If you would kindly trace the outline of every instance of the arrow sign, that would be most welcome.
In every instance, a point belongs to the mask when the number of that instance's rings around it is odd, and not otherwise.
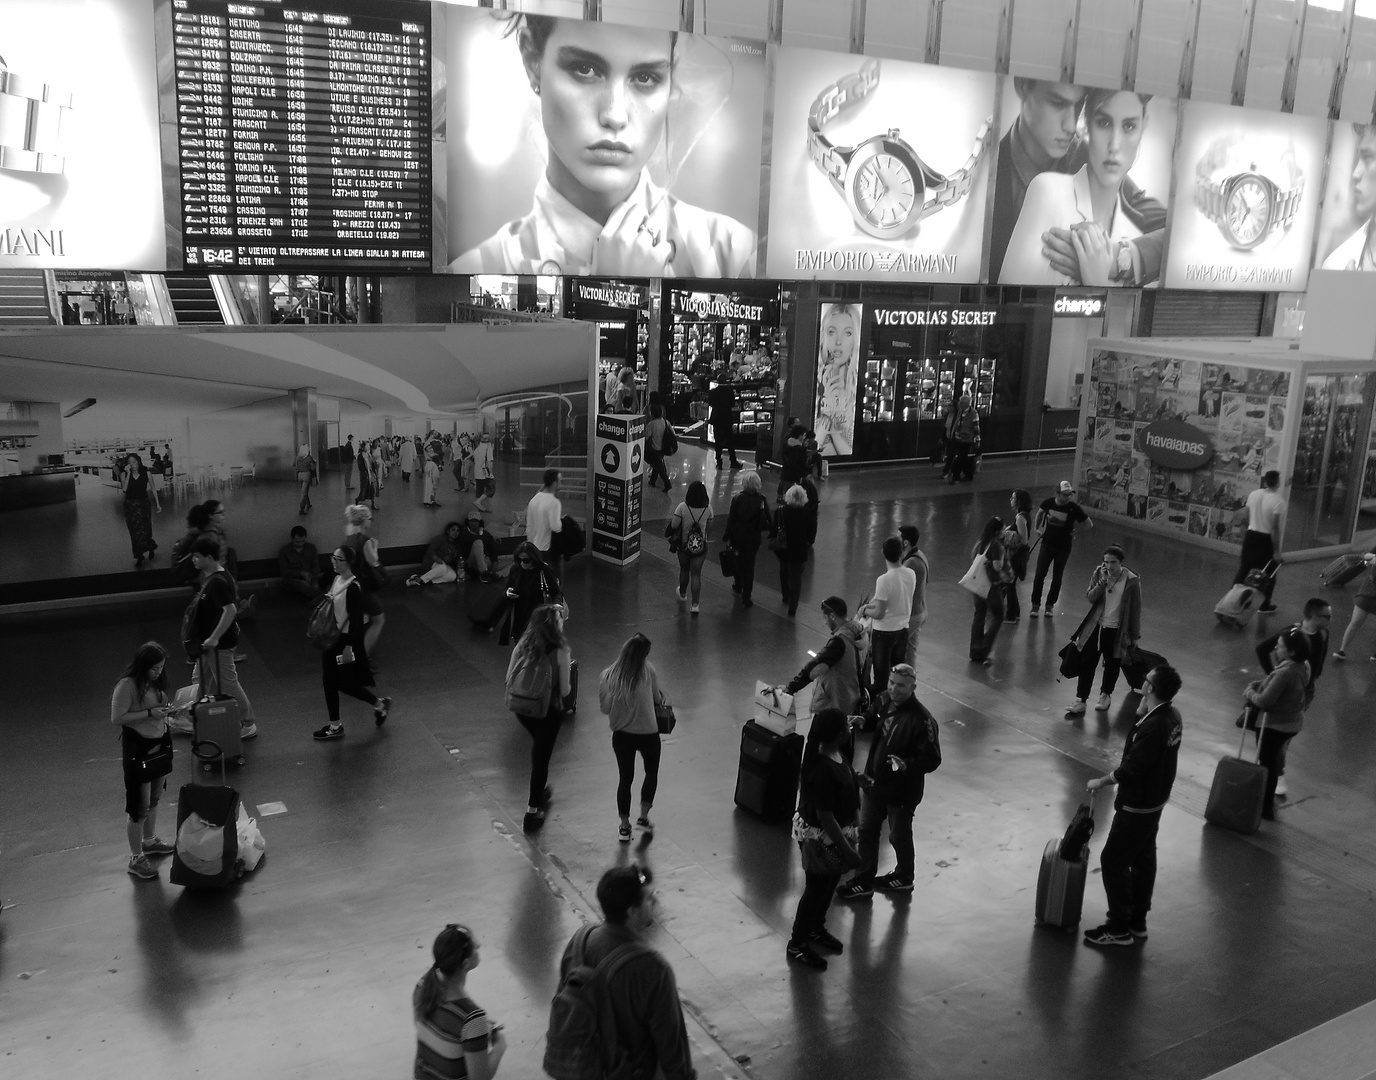
[[[615,473],[619,467],[620,463],[620,453],[615,445],[609,443],[604,446],[601,457],[601,463],[605,472],[610,473]]]
[[[633,444],[631,458],[630,470],[632,475],[636,475],[640,472],[642,461],[642,444],[638,442]]]

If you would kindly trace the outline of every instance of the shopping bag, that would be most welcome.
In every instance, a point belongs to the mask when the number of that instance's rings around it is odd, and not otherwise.
[[[240,801],[236,825],[238,853],[238,858],[246,871],[254,870],[262,858],[265,851],[265,841],[255,819],[249,816],[245,806]]]
[[[790,735],[796,732],[797,716],[793,695],[787,693],[781,687],[773,686],[762,681],[757,681],[754,699],[752,719],[761,726],[779,735]]]
[[[961,586],[974,595],[981,598],[987,598],[991,584],[986,568],[986,556],[982,553],[975,556],[969,569],[959,582]]]
[[[722,549],[720,555],[720,559],[723,575],[729,578],[734,578],[737,570],[737,554],[734,549],[727,547]]]

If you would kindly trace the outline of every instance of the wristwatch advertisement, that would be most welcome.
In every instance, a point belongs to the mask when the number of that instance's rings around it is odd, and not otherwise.
[[[1188,101],[1183,107],[1180,144],[1176,156],[1176,206],[1172,226],[1165,286],[1179,288],[1301,292],[1307,284],[1309,258],[1319,198],[1328,125],[1321,119]]]
[[[0,267],[33,269],[78,268],[157,270],[166,269],[166,237],[158,130],[152,5],[138,0],[4,0],[0,32]]]
[[[997,80],[994,76],[926,65],[781,47],[776,62],[773,159],[768,233],[767,272],[770,276],[884,280],[978,282]]]

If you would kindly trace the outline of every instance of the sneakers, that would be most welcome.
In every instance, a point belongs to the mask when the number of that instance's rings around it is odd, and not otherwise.
[[[1261,613],[1273,613],[1278,610],[1277,606],[1273,603],[1267,603],[1260,606],[1257,610]]]
[[[874,890],[872,886],[853,880],[837,887],[836,894],[837,898],[844,900],[857,900],[871,897]]]
[[[1101,693],[1096,703],[1095,710],[1099,712],[1105,712],[1109,710],[1111,706],[1111,695],[1107,693]]]
[[[127,871],[130,875],[143,880],[149,880],[158,878],[158,871],[144,854],[131,856],[128,862]]]
[[[653,836],[654,832],[654,825],[646,816],[640,816],[636,822],[636,826],[641,829],[646,836]]]
[[[687,591],[683,589],[676,590],[676,595],[679,601],[682,602],[687,600]]]
[[[699,604],[693,603],[690,608],[690,614],[694,616],[699,615]]]
[[[790,941],[786,949],[787,959],[815,970],[825,971],[828,966],[827,961],[813,950],[808,944]]]
[[[1283,775],[1278,778],[1274,794],[1276,798],[1286,798],[1288,794],[1288,789]]]
[[[413,574],[406,579],[405,584],[408,587],[420,586],[422,582],[420,575]]]
[[[620,843],[629,843],[632,838],[632,827],[628,824],[620,824],[618,827],[618,839]]]
[[[1136,939],[1130,931],[1115,931],[1106,924],[1085,932],[1083,941],[1087,944],[1098,947],[1125,946],[1132,946]]]
[[[523,822],[523,831],[527,833],[535,832],[543,826],[546,816],[545,811],[543,809],[532,812],[528,811],[524,814]]]
[[[381,697],[378,703],[374,708],[373,712],[376,726],[381,727],[386,721],[388,717],[389,711],[393,703],[393,699],[389,697]]]
[[[146,856],[162,856],[174,853],[175,847],[158,837],[144,838],[141,845],[142,854]]]
[[[255,738],[259,732],[256,723],[251,722],[241,727],[240,732],[241,741],[246,741]]]
[[[1144,923],[1139,926],[1131,927],[1130,930],[1131,935],[1136,941],[1141,942],[1147,940],[1148,936],[1148,932]]]
[[[874,883],[874,888],[880,891],[892,893],[911,893],[914,889],[913,880],[900,877],[897,873],[893,872],[877,878]]]
[[[1345,651],[1340,649],[1335,651],[1332,655],[1335,660],[1342,661],[1346,661],[1346,655]]]
[[[808,943],[820,946],[838,954],[844,952],[844,946],[841,941],[824,928],[812,932],[809,936]]]
[[[1051,605],[1049,604],[1044,607],[1043,616],[1047,618],[1052,618],[1054,615],[1054,611]]]
[[[313,732],[313,738],[318,741],[324,741],[343,737],[344,731],[342,724],[327,724],[327,725]]]
[[[1032,606],[1028,612],[1029,618],[1038,618],[1040,614],[1039,608],[1036,606]]]
[[[1077,699],[1072,705],[1067,708],[1066,714],[1072,716],[1085,715],[1087,707],[1087,701]]]

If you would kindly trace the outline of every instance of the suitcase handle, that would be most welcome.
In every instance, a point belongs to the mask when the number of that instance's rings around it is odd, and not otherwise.
[[[1266,711],[1258,709],[1260,716],[1259,726],[1256,730],[1257,742],[1257,750],[1256,763],[1259,764],[1260,756],[1260,743],[1262,735],[1264,731],[1266,720]],[[1245,760],[1244,756],[1245,742],[1246,736],[1249,730],[1244,724],[1238,752],[1238,760]]]
[[[222,786],[228,786],[224,752],[220,745],[210,740],[198,740],[193,742],[191,749],[192,753],[203,765],[204,769],[209,769],[212,762],[218,759],[220,765]]]

